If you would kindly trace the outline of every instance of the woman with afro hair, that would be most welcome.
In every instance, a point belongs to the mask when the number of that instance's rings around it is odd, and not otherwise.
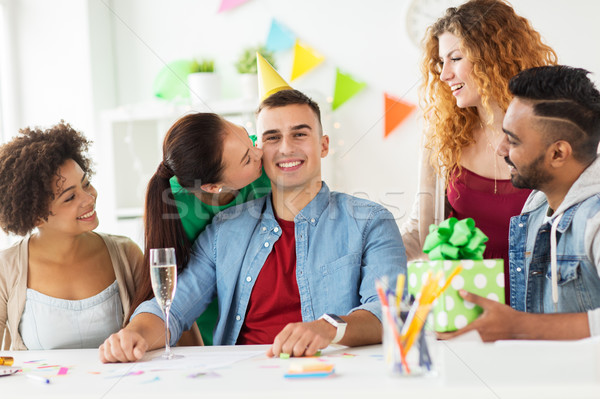
[[[456,8],[451,8],[428,29],[423,40],[424,54],[421,66],[422,76],[421,99],[425,121],[424,150],[421,157],[418,191],[410,218],[402,225],[401,232],[409,260],[424,257],[422,253],[423,244],[432,223],[438,224],[445,219],[453,216],[459,219],[473,218],[476,224],[489,238],[483,258],[504,258],[506,299],[508,304],[508,247],[509,221],[512,216],[519,214],[530,192],[513,187],[510,180],[510,170],[504,159],[496,153],[503,138],[502,121],[511,98],[508,88],[509,79],[524,69],[538,66],[556,64],[556,53],[541,41],[540,33],[535,31],[528,20],[516,14],[513,8],[504,0],[471,0]]]
[[[0,226],[5,232],[25,236],[13,246],[0,252],[0,337],[4,337],[2,349],[19,350],[41,350],[65,348],[95,348],[124,325],[124,315],[128,313],[142,266],[143,255],[138,246],[126,237],[93,232],[99,222],[95,211],[97,192],[90,182],[92,173],[91,162],[87,155],[89,141],[65,122],[46,130],[25,128],[11,141],[0,147]]]

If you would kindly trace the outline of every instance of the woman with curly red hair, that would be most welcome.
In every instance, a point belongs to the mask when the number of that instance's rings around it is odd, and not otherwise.
[[[557,59],[555,52],[541,41],[540,35],[525,18],[518,16],[510,5],[502,0],[471,0],[456,8],[447,9],[446,14],[429,27],[424,39],[424,55],[421,68],[423,76],[421,94],[425,122],[424,147],[420,168],[419,187],[410,219],[402,226],[402,236],[409,260],[421,257],[423,244],[430,224],[438,224],[447,217],[473,218],[477,226],[489,237],[484,258],[503,258],[508,269],[508,233],[510,216],[518,215],[530,191],[512,187],[508,165],[496,151],[503,138],[502,121],[511,98],[508,88],[509,79],[524,69],[556,63]]]
[[[14,139],[0,147],[0,226],[5,232],[26,236],[13,246],[0,252],[0,341],[4,335],[2,349],[21,350],[30,349],[97,348],[107,337],[121,328],[135,293],[142,265],[143,255],[138,246],[126,237],[93,232],[99,222],[95,211],[97,192],[90,182],[92,172],[90,160],[86,154],[90,142],[82,135],[63,122],[46,130],[25,128]]]

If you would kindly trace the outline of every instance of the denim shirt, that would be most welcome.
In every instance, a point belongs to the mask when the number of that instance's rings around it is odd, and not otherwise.
[[[555,313],[552,297],[551,270],[551,225],[558,215],[563,214],[557,226],[556,239],[558,290],[557,313],[578,313],[600,308],[600,286],[598,250],[598,222],[600,218],[600,196],[598,184],[600,161],[596,161],[584,172],[571,188],[562,203],[549,221],[544,220],[549,206],[542,192],[533,192],[525,205],[522,215],[511,218],[509,243],[511,306],[516,310],[537,313]]]
[[[406,273],[406,254],[397,225],[391,213],[379,204],[332,191],[324,184],[314,199],[294,217],[296,248],[296,278],[300,295],[302,320],[306,322],[315,320],[325,313],[344,315],[360,309],[369,311],[381,320],[381,307],[375,288],[374,280],[386,275],[394,286],[397,273]],[[254,284],[274,244],[281,235],[281,229],[274,217],[271,194],[267,196],[226,210],[216,215],[213,221],[194,243],[190,261],[179,277],[176,294],[171,308],[170,327],[172,344],[176,343],[182,332],[188,329],[214,298],[218,297],[219,317],[214,334],[214,345],[235,345],[243,323]],[[147,312],[163,317],[155,299],[140,304],[134,315]]]

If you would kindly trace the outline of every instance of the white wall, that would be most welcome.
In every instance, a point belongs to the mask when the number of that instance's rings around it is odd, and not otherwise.
[[[64,0],[45,1],[41,0],[20,0],[15,2],[16,30],[15,45],[18,68],[18,77],[20,94],[19,101],[21,125],[40,125],[44,126],[57,123],[61,119],[65,119],[74,125],[86,130],[90,130],[93,111],[88,105],[92,84],[89,71],[90,55],[86,2],[82,1]]]
[[[383,105],[382,92],[386,91],[416,103],[417,99],[419,51],[409,40],[405,32],[405,15],[409,1],[365,0],[253,0],[229,12],[216,14],[220,0],[172,0],[168,2],[157,0],[132,0],[114,3],[114,11],[120,18],[115,24],[117,81],[119,88],[119,103],[146,101],[151,95],[152,81],[164,62],[196,56],[215,56],[219,68],[229,84],[225,94],[233,94],[236,81],[232,65],[241,48],[249,44],[264,42],[273,16],[288,27],[303,40],[326,57],[325,63],[313,71],[291,83],[297,89],[333,95],[335,68],[339,67],[368,83],[368,88],[333,113],[333,119],[341,124],[340,130],[332,131],[336,174],[334,181],[335,188],[352,193],[359,193],[389,206],[400,219],[409,211],[417,181],[416,170],[419,136],[418,113],[413,114],[389,139],[383,140]],[[595,19],[600,13],[600,2],[592,0],[576,0],[567,2],[562,0],[514,0],[513,4],[518,13],[529,18],[548,43],[556,49],[562,63],[585,67],[600,74],[600,51],[581,51],[581,41],[600,39],[600,28]],[[292,51],[278,54],[279,70],[286,79],[290,76]]]
[[[335,68],[339,67],[368,83],[368,88],[332,114],[333,122],[339,122],[340,128],[331,131],[335,174],[333,180],[335,189],[356,193],[386,204],[401,222],[409,210],[416,187],[416,165],[420,133],[418,113],[414,113],[390,138],[383,140],[383,90],[417,103],[419,51],[409,40],[405,32],[405,13],[410,0],[251,0],[232,11],[216,14],[221,0],[12,0],[16,16],[15,41],[19,106],[17,113],[19,126],[56,123],[62,117],[101,142],[107,132],[100,130],[97,120],[100,110],[126,104],[146,102],[152,100],[152,83],[160,68],[172,60],[197,56],[214,56],[225,82],[224,96],[234,97],[238,88],[233,63],[243,47],[265,41],[271,19],[275,17],[326,58],[325,64],[290,84],[295,87],[323,98],[333,95]],[[600,33],[600,2],[593,0],[513,0],[513,4],[518,13],[530,19],[545,39],[557,52],[561,63],[584,67],[596,73],[594,80],[600,81],[600,53],[596,49]],[[288,79],[291,70],[292,51],[278,54],[279,70]],[[96,182],[102,196],[103,185],[110,185],[110,178],[101,171]],[[107,156],[97,155],[100,166]]]

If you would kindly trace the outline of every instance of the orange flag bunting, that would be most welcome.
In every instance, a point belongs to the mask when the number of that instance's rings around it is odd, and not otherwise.
[[[299,40],[296,40],[294,51],[294,57],[291,78],[293,80],[310,71],[324,61],[324,57],[304,43]]]
[[[404,120],[416,107],[415,105],[410,103],[388,94],[384,92],[385,102],[384,110],[385,116],[385,128],[384,137],[388,137]]]

